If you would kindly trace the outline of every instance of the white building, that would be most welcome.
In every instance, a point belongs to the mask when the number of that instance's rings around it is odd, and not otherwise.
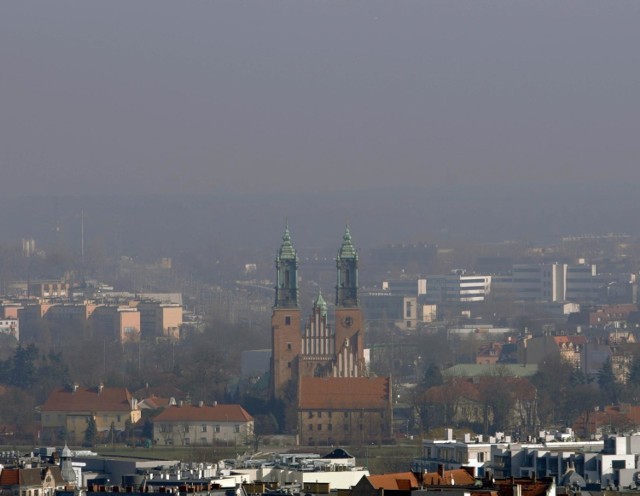
[[[0,322],[0,334],[5,334],[14,337],[19,342],[19,323],[18,319],[2,319]]]
[[[579,264],[573,265],[556,263],[548,264],[517,264],[513,266],[511,282],[512,288],[512,296],[517,300],[530,300],[554,302],[570,301],[575,302],[587,302],[592,301],[597,297],[600,284],[595,264],[587,264],[581,259]]]

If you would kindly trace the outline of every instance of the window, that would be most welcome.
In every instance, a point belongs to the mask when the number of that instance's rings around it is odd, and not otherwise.
[[[313,425],[311,424],[308,425],[308,430],[311,431],[313,430]]]
[[[313,418],[313,412],[309,411],[308,414],[308,418]]]
[[[317,430],[320,431],[322,430],[322,424],[317,424]]]
[[[206,431],[207,433],[207,425],[205,424],[204,423],[201,427],[201,432],[205,433]]]
[[[287,326],[291,325],[291,317],[289,316],[285,316],[285,325]]]
[[[347,418],[348,418],[348,412],[345,411],[344,413],[344,417]]]
[[[332,425],[331,423],[327,425],[327,427],[328,431],[332,431]]]
[[[117,422],[120,423],[121,421],[121,415],[117,415]]]
[[[322,412],[320,411],[318,411],[318,418],[322,418]]]
[[[289,367],[287,368],[291,368],[291,362],[288,362],[287,366]]]
[[[289,341],[287,344],[287,350],[291,351],[292,349],[292,345]]]
[[[184,440],[184,444],[188,446],[189,444],[190,446],[190,438],[186,437]]]
[[[220,433],[220,425],[215,425],[214,431],[217,433]]]
[[[207,444],[207,438],[205,437],[201,437],[200,440],[200,444],[205,445]]]
[[[189,431],[189,425],[186,425],[186,423],[183,427],[183,431],[186,433],[190,432]]]
[[[237,423],[234,427],[234,433],[239,433],[240,431],[240,425],[238,424]]]

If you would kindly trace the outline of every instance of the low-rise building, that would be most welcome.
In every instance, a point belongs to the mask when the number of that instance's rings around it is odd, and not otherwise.
[[[153,419],[153,430],[154,442],[160,446],[175,445],[189,445],[244,444],[251,441],[254,433],[254,418],[238,404],[220,404],[206,405],[201,401],[198,405],[182,404],[168,407]]]
[[[113,431],[113,435],[121,435],[131,425],[135,424],[142,416],[136,400],[126,388],[110,387],[99,386],[90,388],[83,388],[75,385],[71,387],[57,389],[51,393],[41,409],[42,439],[48,442],[67,440],[72,444],[82,444],[91,417],[95,423],[98,436],[105,438]]]
[[[379,443],[389,440],[392,436],[391,381],[389,377],[333,377],[329,378],[313,377],[302,377],[300,381],[298,413],[298,424],[300,443],[308,445],[320,445],[374,443]]]
[[[2,468],[0,472],[0,496],[55,496],[57,490],[65,489],[66,483],[62,476],[60,467],[56,466],[46,466],[48,467],[25,468]]]

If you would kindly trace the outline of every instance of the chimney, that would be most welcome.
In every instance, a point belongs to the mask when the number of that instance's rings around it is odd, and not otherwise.
[[[453,439],[453,429],[449,428],[446,430],[447,441],[452,441]]]
[[[213,402],[212,406],[215,407],[217,406],[217,401],[213,401]]]
[[[199,401],[198,405],[201,409],[204,405],[204,401]]]
[[[438,464],[438,467],[437,472],[440,477],[444,478],[444,473],[445,471],[444,464]]]
[[[98,394],[100,394],[103,390],[104,389],[104,385],[101,381],[98,386]]]
[[[72,387],[73,391],[71,392],[75,393],[78,390],[79,386],[79,385],[77,382],[73,384],[73,389]]]

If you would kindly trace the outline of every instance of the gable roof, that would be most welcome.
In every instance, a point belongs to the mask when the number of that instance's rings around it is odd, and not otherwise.
[[[164,398],[152,395],[142,400],[138,404],[140,409],[156,409],[165,408],[170,406],[171,400],[170,398]]]
[[[582,335],[569,336],[565,335],[555,336],[554,335],[553,340],[557,345],[566,344],[570,344],[583,346],[583,345],[587,344],[587,340],[586,336]]]
[[[423,476],[423,483],[425,486],[444,485],[467,486],[475,483],[475,478],[468,472],[464,469],[445,470],[442,475],[436,472],[425,473]]]
[[[382,377],[323,378],[313,377],[302,377],[300,381],[299,408],[316,410],[329,409],[385,409],[390,407],[390,378]]]
[[[56,485],[63,485],[64,481],[62,477],[60,467],[56,466],[48,466],[50,467],[32,468],[27,468],[21,469],[17,468],[13,469],[3,469],[0,473],[0,486],[11,486],[15,485],[26,486],[41,486],[48,472],[51,474]]]
[[[193,405],[171,406],[167,408],[153,419],[154,422],[190,421],[213,422],[251,422],[253,418],[242,406],[235,404],[218,404],[214,406],[210,405],[197,406]]]
[[[133,410],[131,403],[133,397],[127,389],[118,387],[90,388],[82,388],[78,387],[75,391],[71,388],[61,388],[52,392],[42,407],[41,411],[86,412],[105,411],[120,412],[124,411],[129,412]]]
[[[375,489],[394,490],[404,490],[409,491],[412,489],[416,489],[420,487],[420,485],[415,475],[411,472],[406,472],[402,473],[396,473],[377,475],[371,475],[366,477],[370,483]]]

